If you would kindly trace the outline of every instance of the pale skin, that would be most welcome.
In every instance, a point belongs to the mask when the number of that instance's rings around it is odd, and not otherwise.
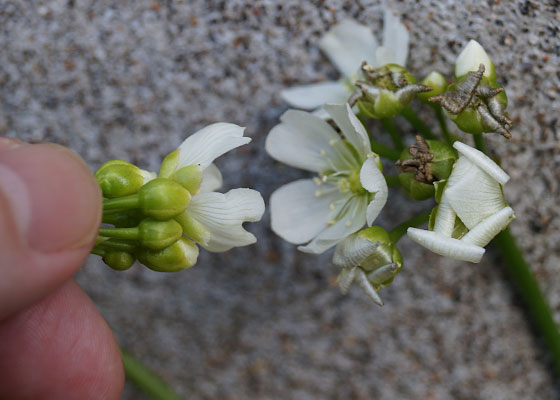
[[[120,399],[124,384],[124,372],[119,349],[112,332],[89,298],[71,277],[82,265],[93,245],[101,217],[101,197],[98,186],[84,162],[76,155],[63,147],[49,144],[27,144],[15,139],[0,138],[0,373],[0,399]]]

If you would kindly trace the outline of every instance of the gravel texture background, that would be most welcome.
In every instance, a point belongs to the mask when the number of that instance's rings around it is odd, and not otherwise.
[[[268,211],[261,223],[248,226],[259,238],[259,244],[222,254],[202,253],[196,268],[176,274],[157,274],[138,265],[125,273],[113,272],[92,256],[76,277],[113,327],[120,344],[156,371],[188,399],[554,399],[560,395],[541,342],[533,335],[520,301],[496,252],[490,249],[478,265],[443,259],[404,239],[400,243],[406,268],[382,294],[387,306],[375,307],[357,287],[343,297],[334,286],[335,270],[328,255],[316,256],[302,254],[270,232]],[[264,137],[287,107],[278,94],[283,87],[334,78],[337,73],[317,47],[317,39],[337,21],[350,16],[381,33],[383,6],[376,1],[268,1],[264,0],[192,1],[101,1],[61,0],[24,2],[0,0],[0,134],[32,141],[50,141],[67,145],[87,160],[92,170],[108,159],[122,158],[156,171],[163,156],[175,148],[185,136],[214,121],[228,121],[244,125],[254,142],[217,160],[225,176],[225,188],[254,187],[266,198],[280,185],[307,174],[271,161],[264,152]],[[518,217],[511,225],[560,323],[560,223],[558,207],[560,163],[559,122],[560,98],[560,19],[557,1],[413,1],[387,2],[408,26],[412,37],[408,67],[420,78],[435,68],[449,75],[455,58],[468,39],[478,39],[490,54],[510,98],[509,110],[515,122],[512,141],[488,134],[489,147],[498,154],[512,179],[504,190]],[[379,223],[387,229],[431,204],[421,203],[414,207],[395,189]],[[124,399],[145,399],[134,387],[127,384]],[[428,108],[415,101],[414,107],[435,123]],[[397,120],[411,142],[413,132],[404,121]]]

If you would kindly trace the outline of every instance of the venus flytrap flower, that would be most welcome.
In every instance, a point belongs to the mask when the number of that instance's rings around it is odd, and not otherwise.
[[[457,58],[455,65],[455,74],[457,81],[449,86],[446,92],[432,97],[428,101],[439,103],[445,110],[449,118],[455,122],[460,129],[468,133],[477,134],[485,132],[496,132],[508,139],[512,137],[508,129],[513,123],[505,111],[507,104],[507,97],[503,87],[497,83],[494,65],[483,48],[478,42],[471,40]]]
[[[248,245],[256,242],[256,238],[242,227],[244,222],[260,220],[264,211],[264,201],[257,191],[250,189],[234,189],[224,194],[214,191],[222,185],[222,175],[212,161],[226,152],[249,142],[251,139],[243,136],[244,128],[229,123],[216,123],[205,128],[187,138],[179,147],[164,159],[158,175],[141,170],[129,163],[117,160],[106,164],[95,174],[107,197],[114,197],[104,200],[103,222],[111,224],[116,227],[100,229],[97,243],[92,252],[101,256],[111,268],[122,270],[130,267],[136,258],[147,267],[156,271],[169,272],[191,267],[196,263],[199,251],[196,242],[209,251],[221,252],[235,247]]]
[[[409,227],[407,233],[410,239],[438,254],[451,258],[478,263],[485,251],[484,247],[502,230],[506,227],[514,217],[513,210],[505,203],[502,186],[509,180],[509,176],[495,163],[488,157],[481,152],[463,143],[456,141],[453,146],[459,153],[459,158],[453,167],[452,172],[442,190],[438,190],[439,204],[433,212],[430,225],[430,231]]]
[[[388,192],[387,184],[381,170],[380,158],[372,152],[369,137],[364,127],[352,111],[348,104],[342,105],[325,105],[325,109],[340,131],[340,135],[331,125],[319,117],[303,111],[289,110],[281,116],[282,123],[273,128],[266,139],[265,147],[270,156],[279,161],[294,167],[318,173],[314,179],[303,179],[292,182],[277,189],[270,197],[271,223],[273,231],[290,243],[299,244],[309,243],[297,248],[302,251],[312,253],[322,253],[339,242],[347,236],[363,227],[366,222],[370,226],[386,203]]]
[[[356,282],[377,305],[382,306],[383,302],[377,292],[392,283],[394,277],[403,267],[402,257],[396,245],[391,241],[387,232],[378,226],[374,226],[362,230],[347,237],[336,246],[333,258],[333,263],[342,269],[338,277],[337,281],[342,292],[346,295],[352,283]]]
[[[294,107],[309,110],[313,110],[327,103],[344,104],[355,89],[354,82],[362,76],[360,68],[363,61],[376,68],[388,64],[405,65],[408,53],[409,36],[406,27],[389,10],[385,8],[382,46],[379,46],[375,37],[369,28],[349,19],[341,21],[326,33],[319,42],[319,46],[341,73],[342,77],[339,81],[331,81],[296,87],[284,90],[281,94],[285,101]]]

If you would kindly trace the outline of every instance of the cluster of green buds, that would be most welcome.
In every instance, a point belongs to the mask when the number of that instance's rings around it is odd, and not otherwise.
[[[405,68],[396,64],[388,64],[378,68],[375,68],[363,61],[361,68],[363,79],[357,80],[354,84],[356,88],[347,102],[352,106],[357,105],[360,111],[365,115],[372,118],[389,118],[401,113],[417,94],[432,91],[432,88],[423,84],[418,84],[416,78]]]
[[[415,144],[402,151],[400,159],[396,164],[402,171],[398,177],[404,192],[415,200],[425,200],[434,196],[435,192],[435,184],[448,178],[451,173],[453,165],[458,157],[456,150],[440,141],[434,140],[426,140],[417,134]]]
[[[386,231],[378,226],[372,226],[350,235],[337,245],[333,258],[333,262],[336,266],[342,268],[337,280],[342,293],[347,293],[352,283],[356,282],[362,289],[377,305],[382,306],[383,302],[378,293],[379,290],[389,285],[393,282],[395,275],[401,271],[403,264],[401,253]]]
[[[93,253],[100,255],[108,266],[117,270],[125,270],[131,267],[136,259],[152,270],[164,272],[176,271],[193,266],[197,262],[198,248],[195,243],[183,236],[184,231],[182,226],[176,219],[184,213],[192,197],[198,190],[203,176],[199,166],[193,165],[169,173],[174,153],[171,153],[163,162],[159,176],[143,170],[128,162],[120,160],[109,161],[101,166],[95,174],[103,195],[103,223],[114,227],[101,227]]]
[[[456,81],[448,86],[445,92],[431,96],[428,101],[438,103],[445,110],[449,118],[456,123],[459,128],[467,133],[478,134],[485,132],[496,132],[508,139],[512,137],[508,129],[512,126],[512,122],[505,110],[507,106],[507,97],[503,87],[498,83],[494,65],[483,48],[478,42],[471,40],[457,58],[455,66],[455,75]]]

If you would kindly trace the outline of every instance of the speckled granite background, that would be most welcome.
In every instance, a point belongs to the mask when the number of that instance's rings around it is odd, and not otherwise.
[[[267,213],[262,223],[248,227],[260,237],[257,245],[221,254],[203,253],[196,268],[173,275],[156,274],[138,265],[125,273],[112,272],[92,256],[77,277],[116,332],[119,342],[161,375],[188,399],[557,399],[560,393],[539,340],[534,336],[496,253],[490,249],[479,265],[442,259],[403,239],[399,245],[405,257],[405,268],[393,285],[381,292],[387,306],[375,307],[356,287],[344,298],[334,286],[335,271],[328,254],[318,257],[303,254],[271,233]],[[286,107],[278,93],[284,87],[337,77],[334,69],[316,47],[317,40],[335,21],[351,16],[381,32],[382,6],[376,1],[315,0],[141,1],[136,2],[63,0],[23,2],[0,0],[0,134],[35,141],[50,141],[67,145],[85,158],[93,170],[108,159],[122,158],[155,170],[162,156],[176,147],[186,135],[214,121],[229,121],[244,125],[254,142],[218,160],[225,177],[225,188],[248,186],[261,190],[267,200],[273,188],[306,174],[271,161],[264,153],[264,138]],[[507,89],[515,125],[511,142],[496,136],[488,141],[513,179],[504,190],[518,217],[511,225],[560,322],[559,118],[560,102],[560,20],[557,1],[406,1],[387,3],[409,27],[412,41],[408,66],[419,77],[435,68],[450,75],[455,56],[470,37],[479,40],[489,52]],[[388,228],[412,215],[404,197],[395,190],[380,223]],[[124,399],[144,399],[134,387],[127,386]],[[431,117],[427,108],[416,102],[413,107]],[[400,125],[413,137],[410,128],[401,120]]]

